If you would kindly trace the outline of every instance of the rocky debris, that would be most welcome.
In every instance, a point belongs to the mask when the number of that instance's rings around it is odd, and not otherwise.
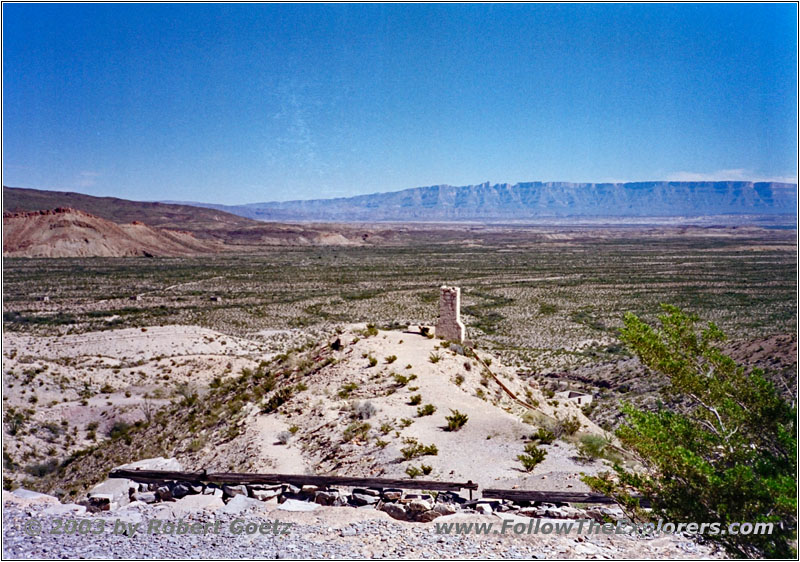
[[[312,511],[320,507],[314,503],[305,502],[300,500],[294,499],[288,499],[281,503],[278,507],[278,509],[286,511],[301,512]]]
[[[138,486],[130,479],[108,479],[94,486],[88,493],[88,503],[87,508],[101,510],[101,511],[112,510],[125,505],[129,503],[131,494],[137,490]]]
[[[218,508],[220,512],[230,514],[239,514],[252,508],[261,507],[261,501],[245,496],[247,495],[236,495],[222,507]],[[218,500],[218,498],[210,497],[214,500]]]
[[[679,535],[664,535],[654,538],[630,535],[537,535],[437,534],[436,523],[424,525],[393,520],[371,510],[353,510],[358,516],[355,520],[341,517],[337,508],[318,507],[313,513],[289,513],[250,510],[245,520],[267,528],[268,532],[255,535],[229,532],[234,521],[242,521],[242,515],[215,511],[199,511],[185,518],[187,522],[213,525],[218,520],[221,533],[184,534],[112,532],[117,520],[124,524],[137,524],[158,519],[165,523],[177,521],[171,509],[177,502],[148,505],[134,501],[113,513],[105,512],[83,515],[85,519],[105,525],[106,532],[97,535],[76,533],[29,535],[25,523],[35,516],[47,529],[48,521],[42,514],[49,504],[14,505],[13,500],[5,502],[2,517],[2,555],[4,559],[274,559],[278,558],[337,559],[373,558],[446,559],[516,559],[527,560],[548,558],[675,559],[701,559],[724,558],[719,552]],[[446,517],[461,522],[486,523],[487,517],[460,513]],[[275,521],[292,524],[281,535],[272,531]],[[241,495],[230,501],[248,500]],[[22,499],[8,493],[8,498]],[[394,503],[401,510],[405,504]]]

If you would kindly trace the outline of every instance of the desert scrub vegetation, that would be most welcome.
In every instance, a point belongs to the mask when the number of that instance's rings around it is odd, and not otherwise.
[[[343,441],[348,442],[356,438],[362,441],[366,441],[368,432],[371,428],[371,424],[364,422],[354,422],[347,426],[343,433]]]
[[[630,312],[625,315],[621,338],[636,354],[644,365],[670,379],[664,393],[671,398],[681,397],[684,403],[679,411],[662,408],[652,411],[638,409],[629,404],[624,406],[625,421],[616,434],[625,447],[633,452],[646,471],[631,472],[618,464],[614,466],[615,477],[608,474],[583,479],[595,490],[615,498],[631,516],[641,520],[743,521],[774,524],[772,534],[720,534],[707,536],[735,558],[794,558],[797,554],[797,483],[796,406],[786,401],[760,369],[746,369],[720,350],[727,337],[713,321],[702,326],[697,315],[685,313],[675,306],[663,305],[657,329]],[[633,493],[639,493],[654,503],[652,512],[641,510]]]
[[[441,359],[442,358],[440,354],[431,352],[429,356],[429,361],[434,364],[438,363]]]
[[[521,462],[525,471],[530,472],[540,463],[543,461],[546,456],[546,451],[539,449],[535,443],[527,443],[524,448],[524,453],[517,456],[517,460]]]
[[[621,458],[614,450],[611,443],[607,438],[597,435],[588,434],[580,436],[578,446],[579,458],[584,461],[589,461],[601,458],[607,459],[613,463],[618,463],[623,462]]]
[[[409,478],[413,479],[421,475],[429,475],[433,470],[432,466],[423,464],[419,467],[410,466],[405,469],[405,473],[409,476]]]
[[[410,375],[394,374],[393,377],[395,382],[398,387],[402,387],[406,385],[411,381],[417,379],[417,375],[413,373],[408,374]]]
[[[402,441],[407,445],[401,449],[401,453],[404,460],[410,460],[422,456],[431,455],[433,456],[438,455],[438,449],[435,444],[425,445],[421,444],[416,438],[406,438]]]
[[[387,364],[391,364],[395,362],[397,360],[397,356],[395,355],[390,355],[386,357],[385,356],[385,361]]]
[[[371,418],[377,411],[377,409],[372,402],[368,401],[357,402],[354,408],[354,412],[357,418],[364,420]]]
[[[451,415],[445,417],[447,424],[446,428],[448,432],[449,431],[454,432],[459,430],[466,424],[468,420],[468,416],[462,413],[457,410],[451,409]]]
[[[545,428],[540,427],[535,434],[531,435],[531,439],[537,441],[541,444],[550,444],[556,439],[556,435],[551,431]]]
[[[349,397],[354,391],[358,389],[358,384],[353,382],[348,382],[350,383],[346,383],[340,387],[337,394],[340,398],[345,399]]]
[[[427,404],[422,406],[417,409],[417,417],[423,417],[432,415],[438,409],[432,404]]]
[[[421,394],[417,394],[409,397],[409,401],[408,404],[414,406],[421,404],[422,400],[422,398]]]

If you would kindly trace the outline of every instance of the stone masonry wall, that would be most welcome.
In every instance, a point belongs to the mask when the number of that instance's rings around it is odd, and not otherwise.
[[[439,316],[436,327],[435,332],[436,337],[451,341],[462,343],[465,338],[465,327],[460,318],[460,288],[454,287],[442,286],[441,291],[439,305]]]

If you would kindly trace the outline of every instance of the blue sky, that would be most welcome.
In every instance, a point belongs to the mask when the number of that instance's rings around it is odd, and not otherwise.
[[[465,185],[484,182],[736,179],[797,181],[797,7],[793,4],[669,4],[335,5],[3,4],[3,184],[10,186],[68,190],[142,200],[193,200],[227,204],[353,195],[437,184]]]

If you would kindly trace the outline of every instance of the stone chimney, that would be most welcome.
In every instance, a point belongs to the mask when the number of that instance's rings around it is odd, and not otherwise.
[[[441,291],[439,305],[439,316],[436,327],[435,332],[436,337],[454,342],[463,343],[465,336],[465,327],[460,318],[460,288],[456,287],[442,286]]]

